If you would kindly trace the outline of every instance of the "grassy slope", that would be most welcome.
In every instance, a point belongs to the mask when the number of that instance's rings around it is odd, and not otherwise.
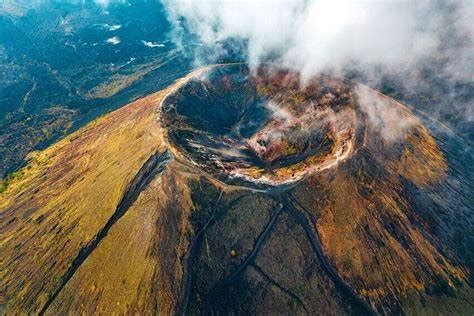
[[[47,312],[53,314],[85,311],[89,313],[124,313],[128,312],[147,313],[159,312],[167,315],[173,312],[179,293],[183,272],[183,261],[188,247],[189,215],[191,204],[186,179],[174,171],[172,164],[161,176],[156,178],[142,193],[139,198],[126,214],[111,230],[107,236],[69,282]]]
[[[165,92],[150,95],[95,121],[46,150],[36,153],[29,164],[22,170],[21,175],[12,180],[7,189],[0,196],[0,281],[0,303],[4,303],[8,311],[32,311],[40,309],[58,285],[61,277],[79,251],[96,233],[110,217],[121,198],[127,185],[147,159],[158,150],[164,150],[156,120],[156,105]]]

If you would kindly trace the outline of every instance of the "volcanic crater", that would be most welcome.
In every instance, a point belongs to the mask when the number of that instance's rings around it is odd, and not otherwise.
[[[251,71],[244,65],[216,66],[199,77],[190,80],[170,95],[163,101],[160,119],[163,126],[167,129],[170,142],[178,153],[204,170],[228,183],[238,183],[258,187],[280,186],[294,183],[308,175],[335,166],[340,161],[347,159],[355,149],[356,141],[356,131],[361,129],[360,113],[351,83],[325,76],[314,78],[307,82],[302,82],[297,74],[286,70],[264,67]]]

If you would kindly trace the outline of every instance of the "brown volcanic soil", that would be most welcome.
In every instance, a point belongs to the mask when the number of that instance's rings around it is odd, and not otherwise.
[[[243,65],[223,65],[198,70],[166,89],[137,101],[95,121],[50,148],[32,155],[31,161],[0,196],[0,312],[10,314],[29,313],[52,314],[74,313],[205,314],[315,314],[427,313],[472,314],[472,233],[473,229],[472,154],[451,136],[436,130],[436,140],[406,106],[363,86],[323,76],[303,84],[289,71],[262,69],[253,74]]]

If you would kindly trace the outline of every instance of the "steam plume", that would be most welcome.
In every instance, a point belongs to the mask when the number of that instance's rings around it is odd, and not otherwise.
[[[448,108],[457,115],[461,114],[469,124],[474,120],[472,91],[474,54],[473,37],[474,4],[471,0],[451,1],[394,1],[306,0],[284,1],[182,1],[164,0],[169,19],[174,26],[173,39],[184,52],[192,53],[196,64],[210,63],[233,55],[237,51],[244,57],[251,67],[256,67],[263,62],[273,62],[299,72],[304,79],[320,72],[330,72],[344,76],[348,69],[355,70],[369,84],[376,87],[381,85],[381,78],[390,77],[397,82],[397,87],[409,102],[420,94],[428,94],[433,104],[425,105],[434,114]],[[193,36],[198,45],[188,45]],[[440,82],[440,87],[433,88],[433,82]]]

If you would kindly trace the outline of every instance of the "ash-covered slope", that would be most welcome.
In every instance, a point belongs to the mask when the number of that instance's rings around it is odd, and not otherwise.
[[[472,153],[450,133],[433,124],[429,131],[405,106],[362,85],[324,76],[302,83],[294,73],[267,68],[251,73],[244,65],[221,65],[198,70],[164,90],[139,100],[96,121],[44,151],[32,155],[30,163],[0,197],[0,309],[7,313],[56,314],[70,312],[189,314],[269,313],[324,314],[417,313],[472,313],[472,234],[473,228]]]

